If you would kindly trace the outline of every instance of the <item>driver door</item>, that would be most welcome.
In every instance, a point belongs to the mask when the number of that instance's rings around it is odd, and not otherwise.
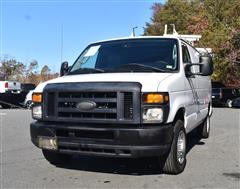
[[[185,91],[186,97],[186,108],[185,106],[186,114],[186,131],[188,132],[195,128],[195,127],[198,123],[198,117],[199,109],[198,104],[197,85],[196,77],[194,76],[188,76],[190,77],[184,76],[186,77],[185,81],[186,93]],[[192,63],[191,57],[188,49],[188,45],[185,43],[183,41],[181,45],[182,49],[182,56],[183,64]]]

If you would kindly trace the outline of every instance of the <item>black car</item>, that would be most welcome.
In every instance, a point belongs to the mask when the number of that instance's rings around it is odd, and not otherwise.
[[[240,108],[240,97],[238,98],[237,98],[233,100],[232,99],[231,106],[231,107],[238,108]]]
[[[231,107],[232,100],[237,98],[240,97],[240,92],[238,88],[233,88],[227,87],[223,84],[220,82],[212,82],[212,101],[213,105],[220,105],[224,106]]]
[[[34,90],[36,86],[34,85],[36,84],[28,83],[23,83],[25,84],[21,84],[21,89],[22,91],[28,93],[30,90]]]

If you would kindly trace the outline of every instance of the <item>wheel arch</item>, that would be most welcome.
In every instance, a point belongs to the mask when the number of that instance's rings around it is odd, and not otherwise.
[[[185,121],[185,109],[186,108],[182,107],[178,109],[175,115],[174,120],[175,121],[179,119],[183,121],[184,123]]]
[[[208,114],[211,118],[213,112],[212,101],[210,104],[209,102],[208,109]]]

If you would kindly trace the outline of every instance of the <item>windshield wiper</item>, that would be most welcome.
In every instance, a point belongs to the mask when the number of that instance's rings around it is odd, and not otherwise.
[[[89,73],[104,73],[105,71],[105,70],[97,68],[79,68],[79,69],[72,71],[69,72],[68,75],[74,74]]]
[[[165,72],[165,70],[163,70],[163,69],[152,66],[147,65],[138,63],[128,63],[130,64],[125,64],[118,66],[120,67],[117,67],[121,69],[122,67],[125,71],[126,69],[132,71],[139,71],[134,69],[136,68],[140,68],[144,70],[148,69],[149,70],[161,72]]]

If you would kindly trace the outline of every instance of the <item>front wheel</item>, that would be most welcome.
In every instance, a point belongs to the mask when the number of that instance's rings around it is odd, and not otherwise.
[[[202,134],[202,138],[209,138],[210,130],[210,116],[207,116],[207,117],[203,124]]]
[[[29,100],[29,102],[28,100],[25,106],[27,109],[31,109],[31,108],[33,104],[33,102]]]
[[[50,162],[51,164],[56,165],[66,164],[71,159],[72,155],[68,154],[64,154],[53,151],[48,150],[44,150],[43,148],[42,152],[46,160]]]
[[[159,160],[160,165],[163,163],[163,167],[162,168],[164,173],[173,174],[177,174],[181,173],[184,169],[186,164],[186,135],[183,122],[182,120],[178,120],[175,122],[174,129],[174,134],[173,139],[170,150],[166,158],[162,157]],[[163,162],[161,161],[164,161],[164,164]]]
[[[202,124],[198,126],[198,131],[197,129],[198,135],[199,137],[204,139],[209,138],[210,132],[210,116],[208,115],[205,119],[203,123]]]

